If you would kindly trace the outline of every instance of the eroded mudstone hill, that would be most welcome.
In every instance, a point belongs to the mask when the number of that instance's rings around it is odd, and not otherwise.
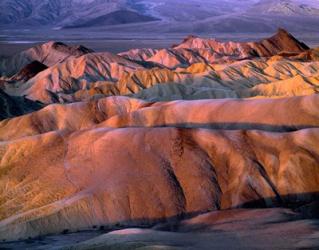
[[[114,97],[102,99],[97,102],[50,106],[40,111],[0,123],[2,142],[0,146],[1,160],[0,166],[1,214],[0,231],[1,239],[14,239],[61,232],[65,230],[82,230],[97,225],[111,226],[118,223],[125,225],[151,224],[159,220],[168,219],[194,213],[230,208],[251,204],[255,207],[306,203],[316,198],[319,191],[318,153],[318,95],[272,100],[252,100],[248,101],[214,100],[149,104],[138,100]],[[12,124],[19,124],[15,131]]]
[[[283,29],[272,37],[258,42],[241,43],[231,42],[222,43],[211,39],[190,37],[180,44],[168,49],[136,49],[116,55],[107,52],[97,53],[83,47],[75,47],[53,42],[37,46],[8,59],[0,59],[1,78],[0,83],[0,128],[0,240],[14,240],[93,228],[112,228],[120,226],[152,226],[160,222],[166,222],[170,225],[196,231],[182,224],[193,223],[181,219],[203,213],[242,207],[272,207],[276,206],[305,209],[318,199],[319,189],[319,72],[318,49],[310,49]],[[304,231],[297,233],[285,225],[280,233],[302,235],[315,230],[300,222]],[[210,220],[217,219],[210,213],[193,219],[203,223],[203,218]],[[280,240],[277,246],[284,246]],[[237,222],[238,228],[244,226]]]
[[[196,37],[189,37],[180,44],[168,49],[135,49],[115,55],[110,53],[96,53],[83,47],[68,46],[64,44],[51,42],[32,48],[13,57],[0,60],[0,65],[5,68],[3,74],[16,75],[11,77],[2,76],[1,87],[7,94],[14,96],[25,96],[29,99],[47,104],[54,103],[68,103],[98,98],[112,95],[127,95],[151,101],[163,101],[183,99],[270,97],[285,97],[299,95],[308,95],[318,92],[318,54],[316,49],[310,49],[282,28],[273,37],[256,42],[239,43],[235,42],[219,42],[215,40]],[[34,61],[39,61],[36,66]]]

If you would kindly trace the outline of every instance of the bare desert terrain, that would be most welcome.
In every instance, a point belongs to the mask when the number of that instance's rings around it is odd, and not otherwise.
[[[115,0],[109,1],[85,0],[80,4],[78,0],[22,1],[4,0],[0,5],[0,249],[319,249],[319,38],[318,34],[319,6],[308,1],[280,0],[215,1],[192,0],[186,3],[178,0],[170,1]]]

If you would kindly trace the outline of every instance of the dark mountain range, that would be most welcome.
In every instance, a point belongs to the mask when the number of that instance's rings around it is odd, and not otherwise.
[[[298,3],[294,1],[290,0],[262,0],[256,4],[251,7],[248,11],[248,13],[257,13],[271,15],[293,16],[299,16],[314,17],[319,16],[319,9],[306,4]]]
[[[82,22],[78,21],[73,24],[68,25],[63,28],[83,28],[100,26],[125,24],[134,23],[149,22],[161,20],[150,16],[143,15],[133,11],[125,10],[119,10],[114,12],[104,15],[98,17],[87,21]]]
[[[163,25],[175,30],[181,30],[180,25],[185,25],[186,29],[190,30],[190,24],[194,25],[193,29],[198,30],[195,26],[200,26],[204,29],[214,23],[226,32],[231,31],[230,26],[236,30],[246,32],[244,27],[254,26],[253,23],[259,26],[261,31],[266,30],[265,23],[267,22],[261,16],[281,16],[280,20],[287,24],[287,28],[296,21],[292,19],[287,19],[287,17],[298,17],[302,16],[307,19],[319,18],[319,14],[318,5],[309,1],[305,3],[301,1],[283,0],[278,1],[270,0],[264,0],[260,1],[254,0],[237,1],[231,0],[220,1],[214,0],[210,1],[202,0],[190,0],[186,2],[181,0],[164,0],[160,1],[150,0],[84,0],[86,1],[73,0],[69,1],[65,0],[3,0],[0,4],[0,26],[18,28],[16,27],[37,26],[35,27],[48,26],[57,28],[66,27],[81,27],[104,26],[123,24],[147,22],[157,20],[163,20]],[[278,19],[273,21],[278,24]]]

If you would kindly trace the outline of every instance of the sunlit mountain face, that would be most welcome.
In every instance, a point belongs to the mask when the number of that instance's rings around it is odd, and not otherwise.
[[[0,249],[318,249],[319,181],[319,7],[318,1],[266,0],[224,1],[210,0],[161,0],[69,0],[1,0],[0,6]]]

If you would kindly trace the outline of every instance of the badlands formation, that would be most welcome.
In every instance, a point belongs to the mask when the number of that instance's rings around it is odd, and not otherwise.
[[[102,248],[120,246],[126,249],[148,249],[178,249],[190,244],[194,249],[215,247],[268,248],[272,242],[277,248],[298,247],[303,248],[318,247],[318,225],[314,218],[318,216],[319,174],[319,50],[309,48],[282,28],[272,37],[258,42],[240,43],[188,37],[181,44],[165,49],[137,49],[115,55],[110,53],[96,53],[84,47],[70,47],[64,44],[52,42],[35,47],[0,62],[1,76],[0,169],[0,240],[9,241],[97,228],[110,229],[129,227],[152,227],[152,229],[128,229],[102,235],[76,246],[80,249]],[[251,239],[246,235],[255,235],[255,240]],[[271,208],[257,210],[251,208]]]

